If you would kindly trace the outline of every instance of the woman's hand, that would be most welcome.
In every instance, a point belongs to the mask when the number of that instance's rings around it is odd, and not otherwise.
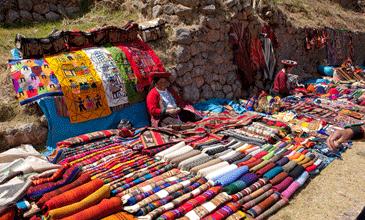
[[[337,149],[340,145],[341,144],[348,141],[353,137],[354,133],[352,129],[346,129],[342,130],[338,130],[330,135],[326,142],[328,146],[329,147],[333,150]]]

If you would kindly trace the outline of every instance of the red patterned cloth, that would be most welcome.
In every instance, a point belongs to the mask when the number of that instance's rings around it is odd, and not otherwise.
[[[44,178],[38,178],[32,181],[33,186],[34,185],[39,185],[48,182],[52,182],[57,180],[61,178],[64,173],[70,166],[71,165],[65,164],[59,169],[50,177]]]
[[[136,40],[130,43],[123,43],[118,46],[125,54],[137,79],[137,91],[143,91],[144,88],[150,85],[149,77],[150,73],[155,72],[166,72],[166,71],[162,63],[158,57],[150,47],[146,43],[141,40]]]
[[[81,185],[90,181],[90,176],[86,174],[82,174],[74,181],[73,182],[62,187],[47,193],[43,195],[41,199],[36,203],[38,207],[42,207],[44,204],[46,202],[56,196],[61,194],[65,192]]]

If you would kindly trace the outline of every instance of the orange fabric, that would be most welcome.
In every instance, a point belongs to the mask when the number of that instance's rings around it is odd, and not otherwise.
[[[65,218],[62,219],[64,220],[98,220],[117,212],[120,212],[122,209],[122,203],[121,198],[117,197],[111,197],[113,198],[103,200],[98,204],[94,206],[90,207],[71,216],[69,216]]]
[[[8,209],[3,215],[0,215],[0,220],[13,220],[15,216],[15,209],[13,208]]]
[[[130,220],[137,219],[134,216],[126,212],[122,212],[124,211],[116,213],[104,218],[101,219],[103,220]]]

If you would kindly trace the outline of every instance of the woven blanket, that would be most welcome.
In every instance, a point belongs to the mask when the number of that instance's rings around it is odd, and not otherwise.
[[[90,60],[83,51],[76,51],[74,52],[66,53],[46,58],[46,60],[60,82],[62,90],[66,99],[66,103],[71,123],[77,123],[109,115],[111,112],[108,106],[102,83],[102,81],[96,72]]]
[[[113,59],[111,54],[104,48],[89,48],[82,50],[87,54],[91,61],[94,66],[96,72],[101,79],[103,84],[106,96],[109,107],[113,107],[121,105],[128,103],[128,98],[126,92],[126,88],[125,83],[117,66]]]
[[[46,61],[42,59],[25,59],[23,60],[9,61],[8,65],[9,65],[11,72],[11,76],[13,84],[17,99],[19,100],[21,105],[26,104],[39,99],[43,97],[49,96],[62,95],[61,89],[58,80],[50,67]]]
[[[150,85],[149,76],[150,72],[165,72],[165,69],[163,65],[160,60],[151,48],[147,44],[140,40],[137,40],[132,42],[119,45],[119,47],[125,54],[128,60],[137,79],[137,91],[141,91]]]

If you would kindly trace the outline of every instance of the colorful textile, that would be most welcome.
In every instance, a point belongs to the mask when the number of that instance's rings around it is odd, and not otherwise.
[[[237,168],[231,172],[223,174],[223,175],[217,177],[215,182],[218,184],[222,185],[223,187],[228,185],[233,182],[248,171],[248,167],[246,166],[242,166]]]
[[[94,66],[96,72],[99,76],[102,81],[107,100],[109,107],[113,107],[122,105],[128,103],[128,98],[126,92],[126,86],[123,78],[122,78],[118,68],[111,55],[105,48],[88,48],[83,50],[87,55],[91,61]]]
[[[165,72],[165,69],[163,65],[152,49],[144,42],[140,40],[135,41],[121,44],[118,46],[125,54],[137,79],[137,91],[141,91],[150,85],[149,78],[150,73],[155,72]]]
[[[126,212],[122,212],[124,211],[120,212],[119,212],[103,218],[100,220],[132,220],[136,218],[132,215]]]
[[[219,208],[219,209],[207,216],[202,219],[207,220],[221,220],[225,219],[229,216],[233,215],[236,211],[237,212],[240,207],[240,204],[236,202],[228,202],[223,206]]]
[[[22,60],[15,60],[9,61],[11,76],[14,88],[17,98],[20,102],[21,105],[29,103],[34,101],[43,97],[50,96],[62,95],[61,89],[58,80],[56,76],[48,64],[44,59],[26,59]]]
[[[259,203],[268,197],[275,192],[271,189],[267,190],[269,191],[264,192],[260,195],[250,201],[247,202],[242,205],[243,209],[246,210],[247,210]]]
[[[103,181],[99,179],[96,179],[72,189],[52,198],[46,202],[42,208],[44,210],[50,210],[65,206],[79,201],[91,194],[104,185]]]
[[[232,194],[234,194],[242,190],[246,187],[250,185],[255,182],[258,178],[256,174],[248,173],[246,173],[236,181],[232,183],[225,187],[224,186],[224,191],[231,195]]]
[[[66,53],[46,58],[46,60],[60,82],[63,93],[66,99],[66,103],[70,118],[71,123],[81,122],[109,115],[111,112],[108,106],[107,101],[100,77],[97,74],[90,60],[83,51],[76,51],[74,52]]]
[[[46,193],[54,190],[70,183],[77,177],[81,170],[80,167],[74,166],[69,168],[64,172],[64,173],[61,179],[55,182],[44,183],[39,185],[29,187],[27,191],[27,197],[31,199],[31,200],[35,200],[39,199],[42,195]]]
[[[212,187],[200,195],[194,198],[189,200],[175,209],[168,211],[161,215],[158,219],[162,220],[172,220],[181,217],[196,207],[211,199],[219,193],[222,189],[222,187],[218,186],[214,187]]]
[[[240,211],[237,211],[233,214],[228,217],[227,220],[239,220],[246,219],[246,214],[243,212],[239,210]]]
[[[69,165],[64,165],[54,173],[51,177],[43,178],[36,178],[32,181],[33,185],[38,185],[48,182],[52,182],[56,180],[57,180],[62,177],[63,173],[69,168]]]
[[[73,214],[83,210],[91,206],[98,204],[102,199],[109,198],[110,194],[110,187],[106,185],[105,185],[100,188],[91,194],[79,201],[72,204],[68,205],[48,211],[48,213],[46,214],[48,218],[53,219],[59,219]]]
[[[247,211],[251,216],[256,217],[262,213],[271,206],[275,203],[280,199],[280,193],[276,192],[272,194],[264,200],[255,206],[251,208],[251,209]]]
[[[260,179],[248,187],[247,187],[241,191],[233,195],[230,196],[232,196],[232,200],[236,202],[237,201],[241,199],[245,196],[249,195],[249,194],[265,185],[267,182],[268,181],[262,178]]]
[[[260,220],[267,219],[268,217],[276,212],[287,204],[288,204],[288,200],[284,198],[281,199],[264,212],[255,219]]]
[[[40,207],[42,207],[44,204],[46,202],[54,197],[63,193],[67,191],[77,187],[85,183],[90,181],[90,176],[86,174],[81,174],[78,178],[71,183],[59,188],[47,193],[46,193],[42,196],[40,200],[38,200],[36,204]]]
[[[114,213],[118,212],[122,210],[122,202],[120,198],[118,197],[113,197],[109,199],[104,199],[98,204],[90,207],[68,217],[64,218],[64,220],[96,220],[101,219],[110,215]]]

